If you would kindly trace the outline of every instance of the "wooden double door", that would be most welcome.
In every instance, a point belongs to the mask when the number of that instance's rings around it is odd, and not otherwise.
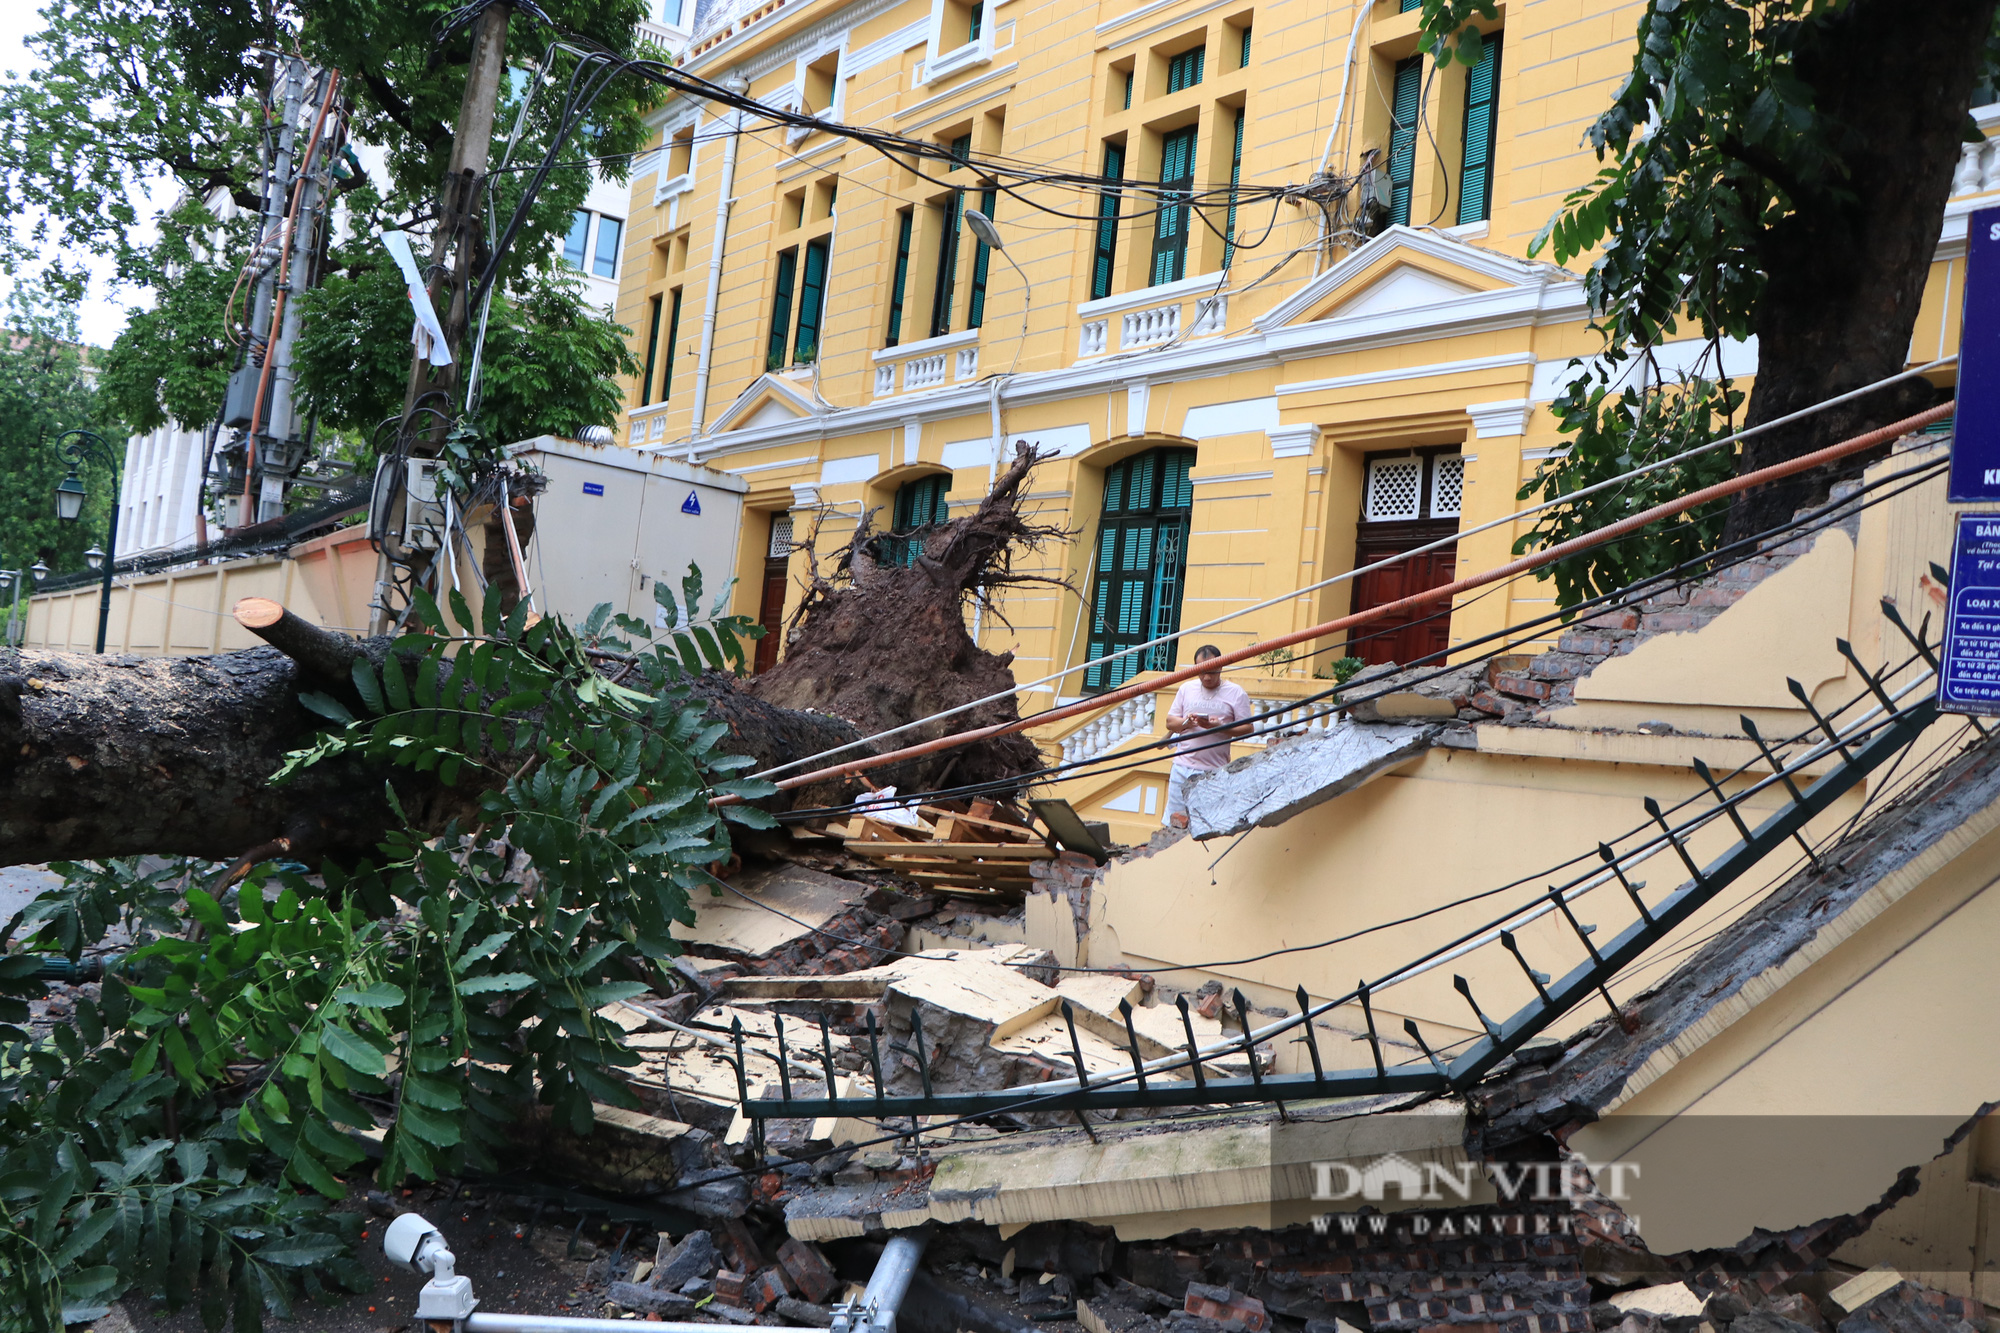
[[[1450,599],[1440,599],[1434,603],[1403,611],[1352,630],[1347,652],[1370,666],[1392,662],[1406,666],[1424,659],[1439,665],[1449,647]],[[1456,577],[1456,542],[1359,576],[1353,583],[1352,610],[1356,612],[1406,598],[1451,582]],[[1458,524],[1456,520],[1360,524],[1354,568],[1360,569],[1434,541],[1455,536]]]

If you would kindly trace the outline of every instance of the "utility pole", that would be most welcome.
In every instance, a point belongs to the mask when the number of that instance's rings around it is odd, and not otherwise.
[[[474,20],[467,76],[446,176],[441,192],[433,247],[426,274],[432,307],[440,311],[447,362],[436,366],[418,349],[413,356],[397,453],[384,460],[383,466],[406,470],[400,476],[378,477],[374,502],[390,511],[371,518],[381,546],[371,630],[386,633],[396,623],[397,611],[390,603],[395,581],[393,566],[405,566],[413,583],[420,581],[432,557],[406,540],[407,495],[412,489],[426,495],[432,484],[416,478],[417,465],[407,457],[435,457],[442,449],[448,425],[458,412],[462,359],[459,354],[470,321],[469,292],[480,234],[478,224],[487,189],[492,140],[505,64],[506,36],[513,6],[506,0],[491,0]],[[439,556],[453,559],[448,533]]]
[[[405,411],[407,417],[423,394],[442,392],[447,399],[446,414],[454,410],[462,363],[458,353],[469,324],[469,290],[478,235],[477,224],[484,201],[499,92],[505,68],[505,46],[512,6],[504,0],[494,0],[475,19],[468,70],[447,176],[440,198],[440,212],[430,264],[432,304],[441,314],[450,363],[434,368],[420,355],[414,355]],[[425,432],[441,442],[442,432]]]

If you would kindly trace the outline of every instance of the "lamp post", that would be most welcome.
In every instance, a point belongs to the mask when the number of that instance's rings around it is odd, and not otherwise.
[[[101,462],[111,469],[113,485],[106,549],[100,550],[93,546],[86,556],[91,570],[103,570],[95,652],[105,652],[113,577],[120,498],[121,456],[104,439],[89,430],[73,429],[58,437],[55,444],[69,465],[68,473],[57,485],[54,494],[58,519],[64,522],[79,521],[87,492],[78,472],[82,464],[90,459]],[[34,571],[38,583],[46,572],[39,563]]]

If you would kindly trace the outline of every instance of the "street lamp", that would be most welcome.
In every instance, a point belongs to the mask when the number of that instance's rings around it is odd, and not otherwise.
[[[31,567],[30,572],[36,584],[39,585],[44,581],[51,571],[39,558],[35,565]]]
[[[122,458],[117,450],[94,432],[75,428],[58,437],[55,444],[69,465],[68,473],[55,489],[56,514],[63,522],[75,522],[80,518],[86,491],[78,472],[85,461],[96,460],[110,468],[113,481],[109,523],[105,549],[91,548],[85,557],[92,571],[102,570],[96,652],[105,652],[115,560]],[[39,582],[46,574],[46,568],[38,562],[32,571]]]

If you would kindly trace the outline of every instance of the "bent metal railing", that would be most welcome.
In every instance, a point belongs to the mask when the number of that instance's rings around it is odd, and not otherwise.
[[[1905,666],[1923,668],[1893,693],[1888,681],[1903,668],[1871,674],[1844,639],[1836,646],[1867,687],[1830,716],[1816,710],[1797,681],[1787,682],[1816,725],[1794,741],[1773,745],[1745,715],[1741,727],[1771,771],[1731,794],[1700,759],[1693,764],[1707,791],[1668,812],[1650,797],[1644,802],[1654,831],[1623,853],[1600,843],[1601,868],[1549,889],[1544,900],[1518,908],[1345,995],[1313,1004],[1299,988],[1299,1013],[1252,1030],[1248,1003],[1240,990],[1232,996],[1243,1035],[1199,1045],[1183,998],[1179,1000],[1188,1051],[1145,1061],[1128,1004],[1122,1003],[1132,1070],[1115,1075],[1087,1072],[1071,1005],[1063,1002],[1076,1078],[997,1090],[934,1093],[920,1015],[913,1008],[910,1041],[897,1047],[915,1060],[922,1095],[891,1095],[883,1092],[881,1041],[872,1010],[866,1014],[866,1048],[875,1091],[858,1095],[793,1096],[789,1067],[822,1065],[828,1091],[839,1087],[827,1017],[820,1014],[817,1050],[787,1047],[782,1018],[775,1018],[780,1096],[752,1097],[745,1076],[745,1035],[739,1020],[732,1029],[741,1110],[760,1134],[764,1121],[810,1117],[919,1118],[1249,1103],[1464,1090],[1566,1013],[1597,995],[1613,1005],[1606,984],[1780,847],[1795,840],[1817,862],[1802,832],[1810,821],[1911,744],[1940,715],[1934,697],[1907,702],[1938,671],[1925,624],[1913,632],[1886,599],[1882,611],[1915,649]],[[1372,1005],[1384,990],[1494,943],[1505,949],[1526,976],[1535,996],[1503,1021],[1488,1016],[1462,974],[1452,980],[1476,1019],[1480,1034],[1447,1063],[1411,1018],[1402,1027],[1421,1055],[1417,1063],[1388,1063]],[[1327,1069],[1310,1020],[1352,1002],[1363,1009],[1372,1064],[1358,1069]],[[1516,934],[1522,926],[1556,912],[1587,956],[1558,979],[1535,969]],[[1604,944],[1574,911],[1582,895],[1616,883],[1638,918]],[[1307,1050],[1312,1073],[1261,1073],[1254,1047],[1296,1028]],[[1645,884],[1626,872],[1670,849],[1691,878],[1657,902],[1644,898]],[[1697,864],[1687,845],[1693,832],[1722,818],[1731,822],[1736,843],[1706,866]],[[1787,803],[1753,829],[1743,817],[1744,804],[1758,793],[1782,787]],[[1248,1077],[1209,1076],[1202,1063],[1248,1054]],[[1807,767],[1838,757],[1832,767],[1803,787]],[[1872,700],[1872,705],[1841,730],[1833,719]],[[1786,744],[1803,744],[1806,751],[1789,761],[1780,755]],[[1191,1071],[1192,1078],[1157,1077]]]

